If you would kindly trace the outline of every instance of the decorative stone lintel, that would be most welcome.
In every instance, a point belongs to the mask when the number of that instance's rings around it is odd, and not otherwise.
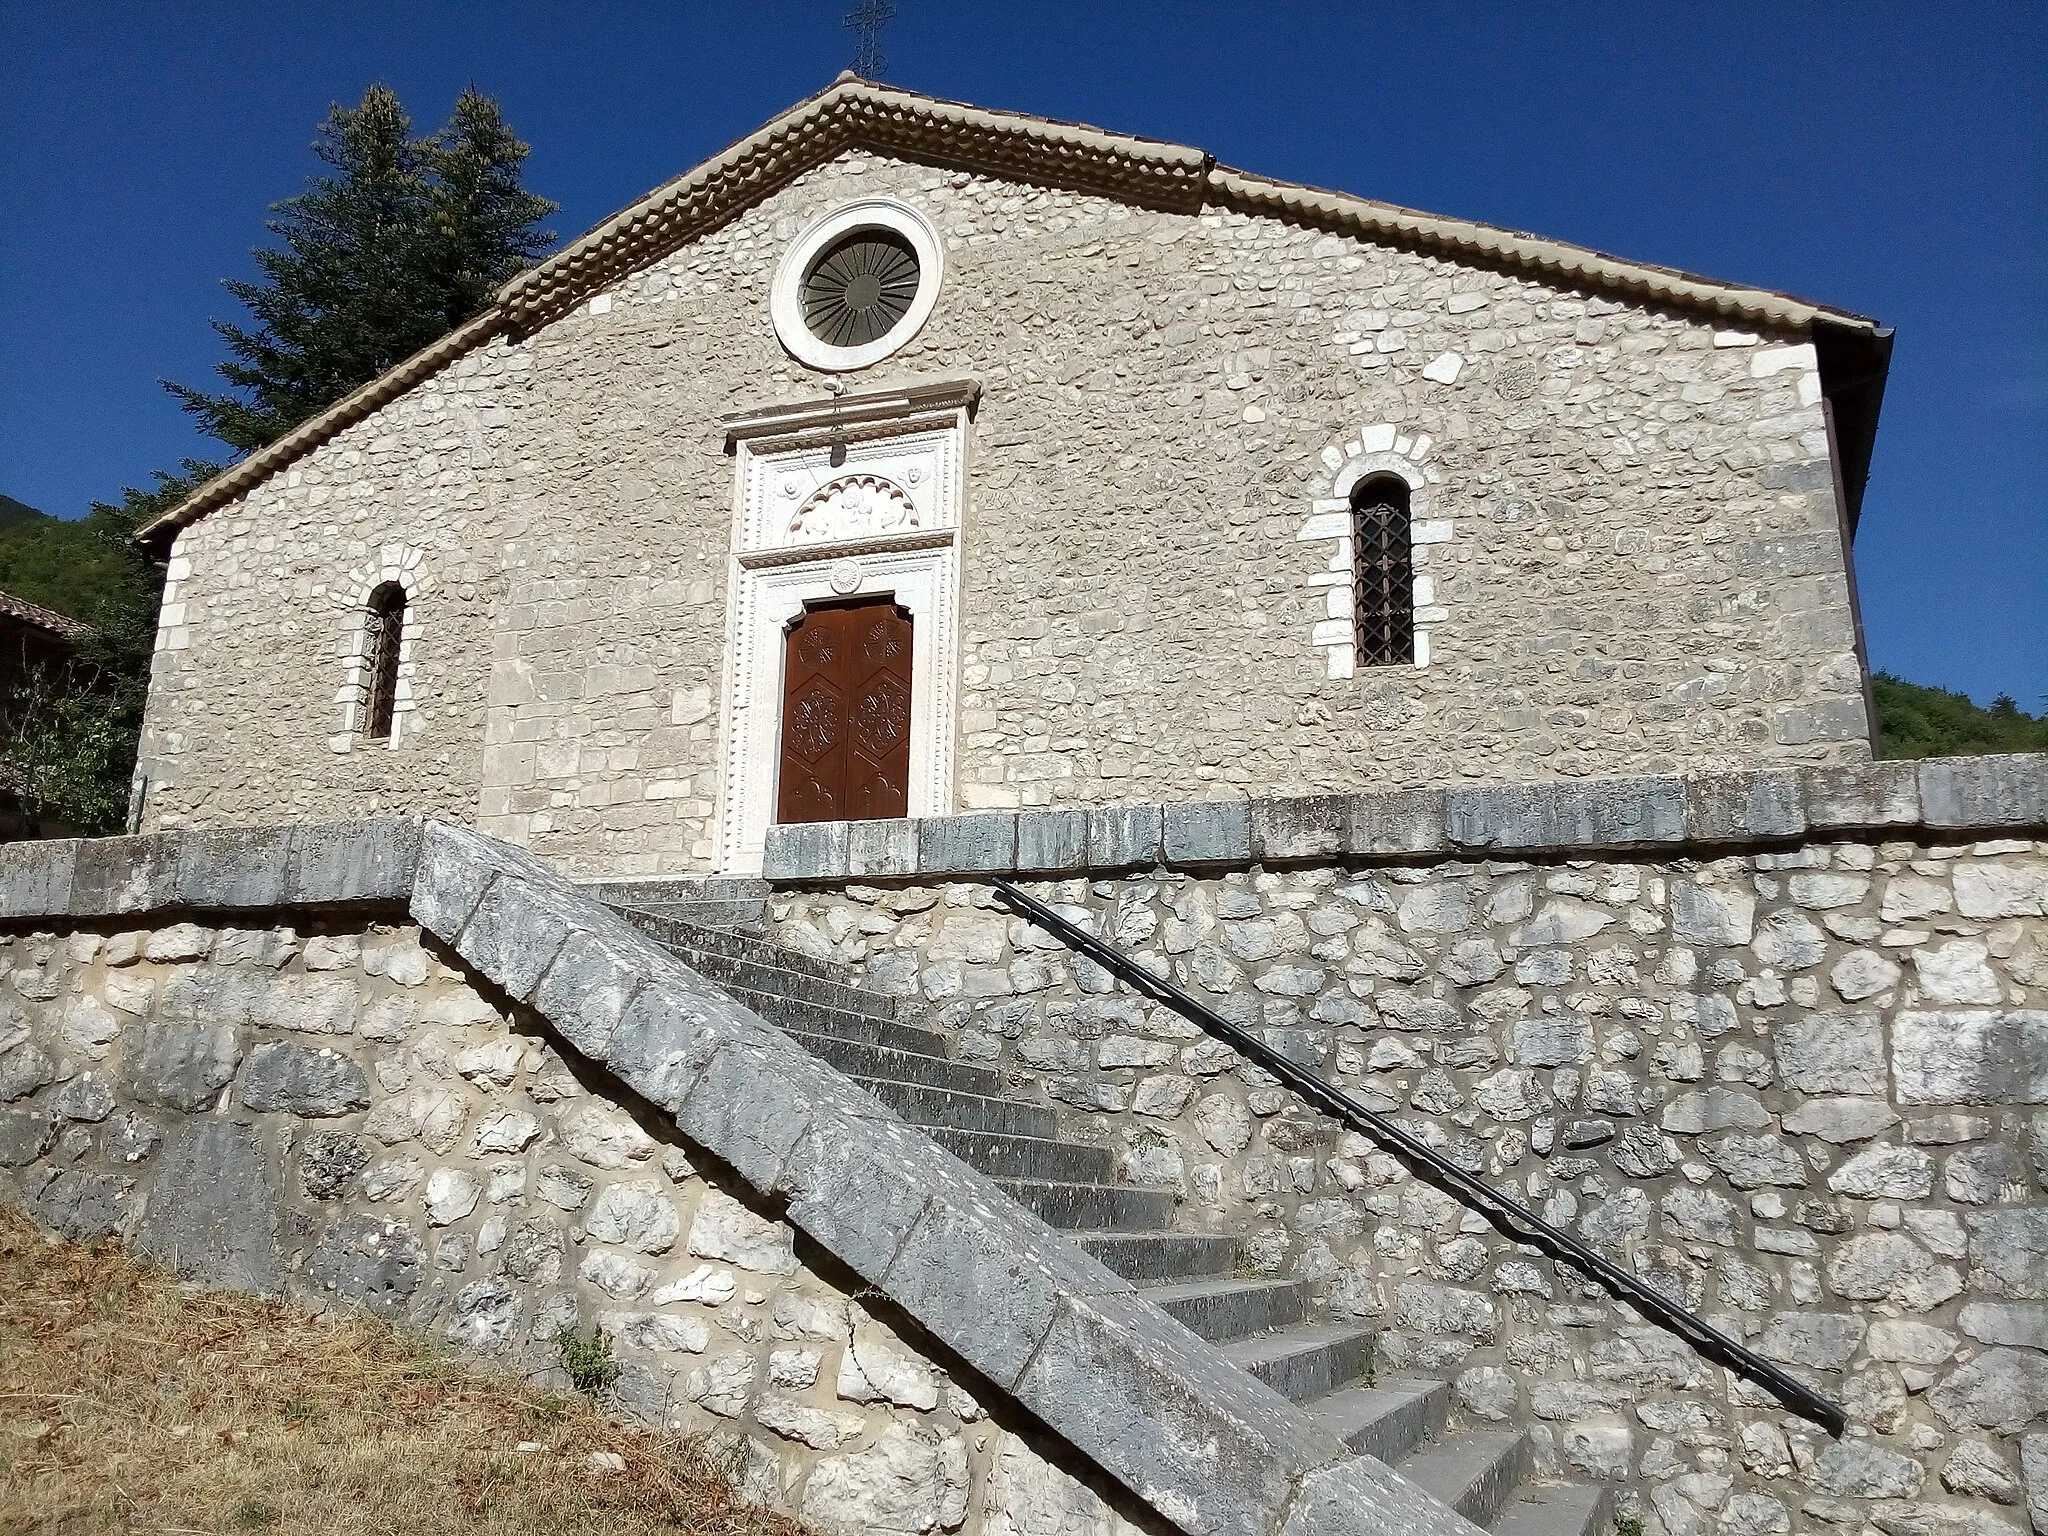
[[[817,823],[769,829],[763,876],[784,884],[825,883],[851,878],[1047,877],[1134,868],[1209,869],[1316,861],[1403,862],[1440,857],[1655,851],[1667,855],[1787,844],[1815,836],[1998,833],[2048,830],[2048,755],[2029,754],[1813,769],[1769,768],[1730,773],[1472,786],[1186,804],[989,813],[897,823]]]

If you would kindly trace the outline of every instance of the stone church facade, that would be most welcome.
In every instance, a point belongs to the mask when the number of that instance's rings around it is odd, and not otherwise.
[[[1849,552],[1890,335],[1866,320],[1783,297],[1228,170],[1198,151],[840,82],[515,280],[486,314],[204,489],[155,528],[171,559],[137,789],[143,830],[403,811],[448,815],[588,874],[752,873],[776,820],[1170,802],[1867,761],[1870,733]],[[888,610],[908,651],[894,671],[818,682],[883,709],[803,733],[789,664],[808,614]],[[866,252],[896,264],[864,340],[814,331],[830,271]],[[812,765],[789,752],[839,737],[826,776],[810,811],[785,800]]]

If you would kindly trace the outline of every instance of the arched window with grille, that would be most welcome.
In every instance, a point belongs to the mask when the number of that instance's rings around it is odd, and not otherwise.
[[[1401,477],[1382,473],[1361,481],[1351,492],[1354,564],[1354,613],[1358,665],[1365,666],[1411,664],[1415,661],[1414,585],[1410,519],[1410,487]]]
[[[365,738],[388,741],[393,735],[396,701],[407,600],[404,588],[398,581],[381,583],[370,595],[366,610],[363,660],[365,693],[358,727]]]

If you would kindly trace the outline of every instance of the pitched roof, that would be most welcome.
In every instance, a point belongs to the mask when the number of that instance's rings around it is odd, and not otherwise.
[[[1624,259],[1570,244],[1277,180],[1219,165],[1201,149],[1023,114],[981,108],[864,81],[849,73],[693,169],[656,189],[499,289],[488,310],[208,482],[138,533],[146,539],[188,524],[364,418],[408,388],[501,333],[528,331],[556,318],[621,276],[657,260],[850,147],[861,148],[1188,213],[1210,206],[1254,213],[1460,260],[1527,272],[1543,281],[1584,286],[1743,324],[1800,332],[1821,324],[1879,335],[1873,320],[1787,295]]]
[[[0,591],[0,618],[15,620],[45,631],[67,641],[78,638],[89,632],[90,626],[72,618]]]

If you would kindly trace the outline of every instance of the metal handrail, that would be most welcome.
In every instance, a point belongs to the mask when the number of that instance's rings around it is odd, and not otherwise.
[[[1848,1423],[1844,1409],[1654,1288],[1606,1260],[1573,1235],[1472,1176],[1390,1122],[1149,970],[1130,957],[1007,881],[992,881],[998,896],[1020,914],[1141,993],[1170,1008],[1228,1044],[1318,1108],[1414,1165],[1419,1164],[1467,1205],[1484,1212],[1509,1235],[1575,1267],[1721,1364],[1766,1386],[1788,1408],[1839,1436]]]

